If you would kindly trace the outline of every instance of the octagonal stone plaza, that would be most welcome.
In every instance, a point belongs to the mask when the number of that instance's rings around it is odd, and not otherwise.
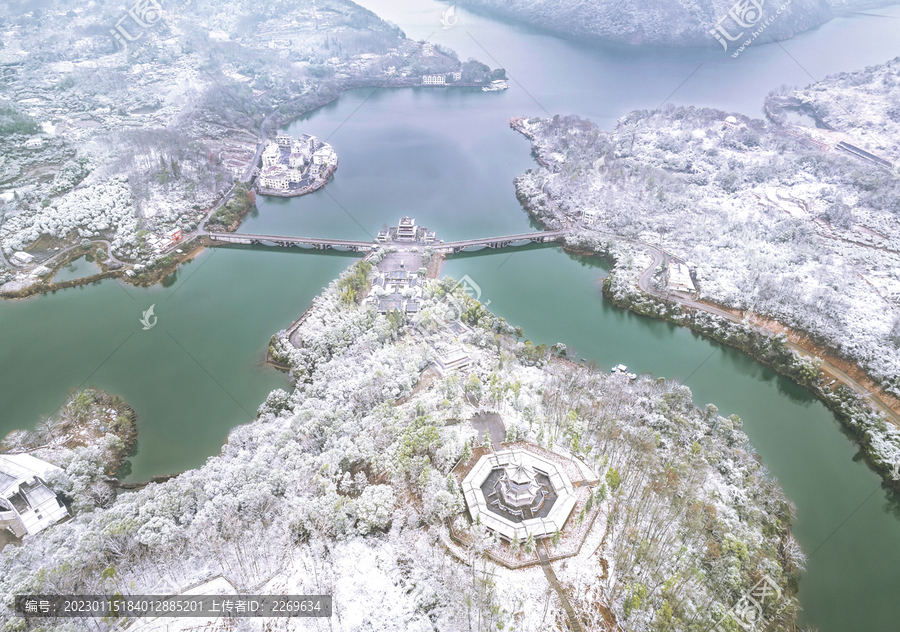
[[[509,449],[482,456],[465,477],[461,486],[470,517],[473,521],[478,520],[508,541],[517,536],[522,542],[530,535],[536,540],[548,537],[558,530],[562,530],[577,502],[573,485],[561,467],[533,452],[521,449]]]

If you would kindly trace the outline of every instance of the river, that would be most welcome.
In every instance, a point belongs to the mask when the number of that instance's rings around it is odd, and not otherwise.
[[[759,117],[764,94],[782,84],[804,85],[827,74],[881,63],[899,54],[895,20],[867,17],[838,19],[780,45],[753,45],[736,60],[719,50],[657,50],[569,41],[460,10],[458,26],[443,30],[437,20],[447,5],[411,0],[367,0],[362,4],[397,24],[412,37],[450,46],[464,59],[471,56],[508,69],[512,87],[504,93],[485,94],[476,89],[426,88],[354,91],[290,124],[291,133],[308,132],[329,140],[339,154],[340,167],[327,188],[298,199],[263,198],[241,231],[370,240],[383,225],[409,214],[447,240],[526,231],[532,227],[514,196],[512,178],[533,166],[528,141],[508,128],[511,115],[579,114],[609,129],[615,120],[635,108],[653,109],[664,102],[723,108]],[[288,387],[284,375],[261,363],[270,335],[290,324],[354,257],[342,254],[245,247],[206,251],[159,286],[140,290],[113,280],[25,300],[0,302],[0,433],[33,426],[41,415],[51,415],[74,387],[94,385],[125,397],[138,413],[140,436],[128,479],[137,480],[198,466],[218,451],[230,428],[250,420],[270,389]],[[605,268],[598,259],[569,256],[553,246],[455,256],[445,263],[444,273],[473,278],[493,311],[522,327],[534,342],[564,342],[603,367],[622,362],[637,372],[682,379],[693,391],[696,404],[716,403],[723,415],[739,414],[755,448],[799,510],[793,533],[811,558],[800,586],[803,624],[814,624],[823,632],[894,630],[900,617],[900,602],[892,593],[900,566],[900,512],[832,415],[806,392],[746,356],[677,327],[611,307],[599,291]],[[145,331],[138,319],[153,304],[157,323]]]

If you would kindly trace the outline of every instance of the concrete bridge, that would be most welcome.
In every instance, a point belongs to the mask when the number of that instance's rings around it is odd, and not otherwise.
[[[862,159],[885,167],[889,169],[894,168],[892,163],[869,152],[860,148],[845,142],[841,141],[834,147]]]
[[[356,252],[368,252],[376,248],[377,244],[370,242],[298,237],[235,233],[209,232],[208,237],[213,241],[230,244],[241,244],[245,245],[268,244],[283,247],[297,247],[324,250],[332,248]]]
[[[411,241],[407,242],[400,241],[388,243],[369,242],[345,240],[237,233],[209,232],[208,236],[212,241],[227,244],[241,244],[245,245],[268,244],[283,247],[299,247],[323,250],[331,248],[356,252],[369,252],[377,248],[391,245],[400,246],[407,244],[411,246],[422,246],[423,244]],[[569,232],[567,228],[563,230],[528,233],[450,242],[435,242],[430,244],[436,252],[457,253],[470,248],[503,248],[513,245],[522,245],[528,243],[544,243],[558,240]]]
[[[432,244],[435,252],[457,253],[470,248],[486,247],[491,248],[503,248],[513,245],[523,245],[527,243],[544,243],[558,240],[569,232],[568,228],[564,230],[537,232],[503,236]]]

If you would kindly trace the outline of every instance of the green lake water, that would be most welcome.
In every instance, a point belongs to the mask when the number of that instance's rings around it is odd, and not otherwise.
[[[67,264],[58,270],[53,276],[51,280],[54,283],[87,277],[100,272],[101,270],[97,264],[92,259],[88,260],[89,255],[85,255]]]

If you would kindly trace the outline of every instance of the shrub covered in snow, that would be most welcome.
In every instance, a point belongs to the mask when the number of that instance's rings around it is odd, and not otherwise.
[[[26,249],[43,234],[63,239],[73,234],[83,238],[91,238],[109,234],[114,249],[126,243],[133,243],[140,223],[133,210],[131,190],[125,177],[118,176],[104,182],[71,191],[47,207],[22,212],[10,218],[0,226],[0,240],[4,253],[10,254],[14,251]]]

